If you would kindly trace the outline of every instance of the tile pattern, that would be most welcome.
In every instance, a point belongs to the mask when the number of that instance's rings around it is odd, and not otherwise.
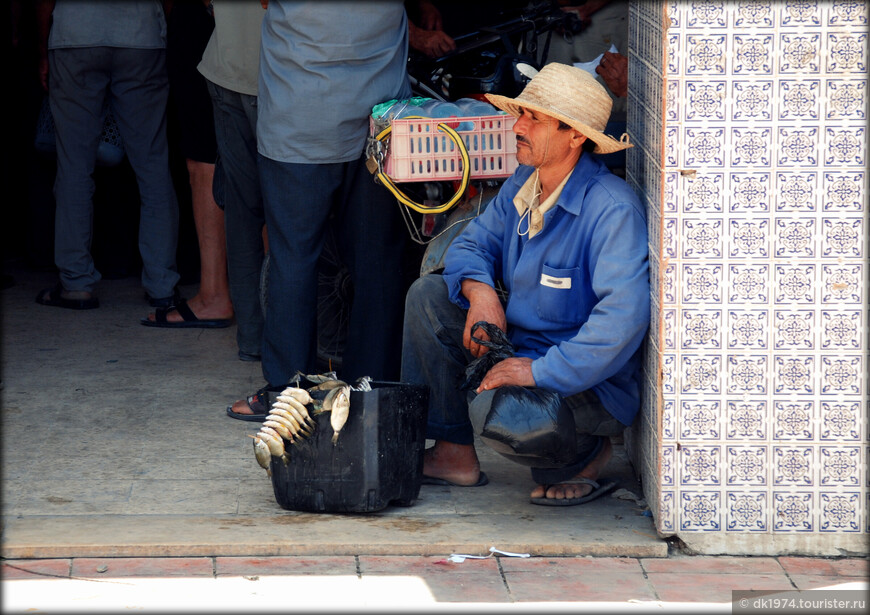
[[[629,2],[629,81],[627,107],[629,135],[634,146],[626,151],[626,179],[640,197],[647,211],[650,247],[651,323],[644,350],[643,408],[632,428],[626,431],[626,448],[640,475],[646,498],[653,511],[658,530],[666,535],[674,533],[661,520],[670,520],[669,507],[673,492],[664,490],[668,488],[667,480],[673,467],[673,460],[664,456],[667,451],[661,445],[660,433],[662,429],[673,430],[674,425],[662,425],[662,404],[673,403],[662,399],[664,366],[662,362],[664,351],[673,347],[673,342],[664,332],[673,330],[671,324],[676,317],[676,309],[663,309],[663,299],[670,291],[666,286],[667,261],[670,257],[662,247],[669,246],[675,250],[673,227],[665,227],[664,222],[670,212],[665,209],[673,200],[662,196],[675,194],[674,182],[668,183],[661,167],[663,120],[666,107],[664,66],[667,49],[664,38],[666,14],[663,3],[651,1]]]
[[[868,5],[857,0],[632,2],[630,26],[637,48],[631,50],[629,130],[637,147],[628,155],[628,178],[645,198],[649,213],[654,317],[647,349],[646,402],[640,438],[659,466],[645,469],[650,501],[657,502],[656,524],[663,535],[702,532],[798,534],[870,532],[868,512],[867,277],[867,123]]]

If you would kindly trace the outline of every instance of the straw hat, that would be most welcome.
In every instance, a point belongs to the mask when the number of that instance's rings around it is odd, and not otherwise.
[[[623,134],[621,139],[617,140],[603,133],[611,113],[612,99],[602,85],[588,72],[580,68],[558,63],[549,63],[536,74],[516,98],[487,94],[487,98],[492,104],[514,116],[520,116],[520,108],[526,108],[559,119],[578,131],[596,144],[595,153],[607,154],[631,147],[627,134]]]

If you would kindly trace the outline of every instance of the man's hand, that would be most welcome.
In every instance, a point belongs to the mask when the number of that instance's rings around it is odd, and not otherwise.
[[[474,357],[479,357],[488,352],[488,348],[473,341],[471,337],[471,330],[474,324],[480,321],[486,321],[505,331],[507,327],[504,309],[494,288],[488,284],[468,279],[464,279],[461,284],[461,291],[470,304],[466,319],[465,328],[463,335],[463,344]],[[483,339],[489,339],[485,332],[478,328],[476,335]]]
[[[418,27],[409,20],[409,44],[411,48],[433,58],[441,57],[456,48],[455,42],[451,37],[441,30],[429,30]]]
[[[618,97],[627,97],[628,58],[620,53],[604,52],[602,59],[596,68],[596,72],[600,75],[613,94]]]
[[[478,393],[487,390],[509,385],[530,386],[535,386],[536,382],[532,373],[532,359],[527,357],[511,357],[502,360],[494,365],[484,377],[476,391]]]
[[[443,30],[442,16],[438,8],[429,0],[419,0],[418,4],[419,14],[419,26],[425,30]]]

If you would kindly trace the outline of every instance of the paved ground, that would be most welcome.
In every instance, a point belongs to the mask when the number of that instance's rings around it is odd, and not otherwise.
[[[674,551],[657,535],[633,472],[620,445],[606,473],[620,481],[615,494],[575,508],[550,508],[531,505],[527,499],[532,485],[526,470],[481,447],[482,461],[491,485],[471,490],[424,486],[414,506],[363,514],[314,514],[283,510],[276,502],[270,481],[254,461],[249,437],[259,426],[229,419],[224,412],[227,403],[262,386],[260,366],[236,359],[235,330],[158,330],[137,323],[149,310],[135,278],[100,283],[100,309],[82,312],[39,306],[33,301],[39,289],[54,284],[54,275],[13,271],[17,285],[2,292],[2,558],[3,612],[137,609],[146,610],[286,610],[288,603],[309,609],[348,610],[461,607],[531,610],[615,610],[671,607],[729,609],[732,589],[802,590],[822,587],[867,588],[866,559],[690,557]],[[489,547],[529,556],[448,561],[450,554],[490,555]]]
[[[2,567],[4,612],[113,610],[238,612],[289,611],[422,611],[623,612],[732,612],[732,591],[756,590],[768,598],[816,600],[826,599],[853,600],[867,598],[867,560],[790,557],[717,557],[619,558],[603,557],[529,558],[497,557],[453,563],[440,556],[347,556],[124,558],[85,558],[6,561]],[[791,612],[859,613],[858,609],[799,609]]]
[[[482,464],[492,483],[475,489],[424,486],[414,506],[364,514],[315,514],[284,510],[276,503],[271,481],[255,462],[250,438],[260,425],[231,419],[224,414],[227,404],[263,385],[259,363],[241,362],[236,357],[235,327],[219,330],[166,330],[141,326],[138,321],[149,311],[136,278],[101,282],[99,310],[78,311],[42,306],[33,301],[39,290],[54,283],[53,275],[15,272],[16,285],[1,294],[4,321],[2,345],[3,531],[2,556],[16,558],[101,556],[434,555],[487,552],[491,545],[507,551],[553,556],[574,555],[664,557],[668,546],[657,535],[624,452],[619,446],[607,473],[619,481],[617,497],[608,496],[579,507],[561,508],[534,506],[527,501],[533,485],[526,470],[481,446]],[[181,289],[190,297],[196,288]]]

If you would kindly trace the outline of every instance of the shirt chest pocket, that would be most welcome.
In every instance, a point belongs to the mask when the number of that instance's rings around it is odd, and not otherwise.
[[[555,268],[543,264],[538,284],[538,291],[537,314],[541,319],[557,323],[578,324],[585,315],[586,309],[580,268]]]

